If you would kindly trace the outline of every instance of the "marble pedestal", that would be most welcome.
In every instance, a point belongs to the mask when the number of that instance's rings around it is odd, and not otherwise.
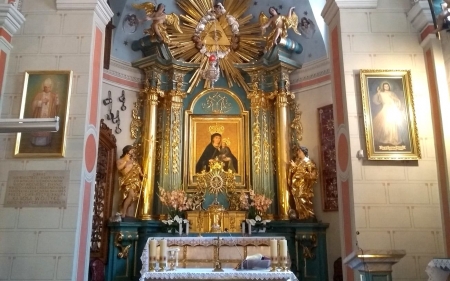
[[[343,261],[344,264],[355,270],[355,269],[359,271],[362,281],[388,281],[392,280],[392,265],[398,262],[401,258],[405,256],[406,252],[402,250],[383,251],[381,250],[356,250],[346,257]]]

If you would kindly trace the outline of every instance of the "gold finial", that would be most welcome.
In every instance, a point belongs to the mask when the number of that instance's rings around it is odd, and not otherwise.
[[[209,126],[209,129],[208,129],[211,135],[215,133],[217,133],[222,134],[224,130],[224,126],[222,125],[218,125],[217,123],[214,125]]]

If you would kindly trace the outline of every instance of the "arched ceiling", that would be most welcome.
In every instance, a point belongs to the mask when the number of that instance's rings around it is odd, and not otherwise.
[[[300,54],[295,54],[292,58],[301,64],[310,62],[321,59],[327,56],[324,38],[326,38],[324,22],[320,14],[326,0],[253,0],[244,15],[253,14],[253,22],[257,22],[261,11],[268,15],[269,7],[275,6],[281,14],[287,14],[290,8],[295,6],[295,11],[299,18],[306,18],[311,23],[307,29],[302,31],[302,35],[297,35],[290,29],[288,33],[289,38],[298,42],[303,46],[303,52]],[[142,51],[132,51],[131,46],[132,42],[145,36],[143,31],[149,27],[152,22],[148,21],[139,23],[137,27],[131,27],[127,23],[131,15],[135,15],[140,19],[145,19],[145,11],[133,9],[132,4],[138,4],[148,1],[140,0],[110,0],[111,9],[115,13],[113,17],[113,24],[115,28],[113,31],[113,41],[111,53],[113,57],[126,62],[131,62],[142,58]],[[165,4],[166,8],[165,10],[166,14],[174,13],[179,15],[183,13],[174,0],[168,0],[164,1],[157,1]]]

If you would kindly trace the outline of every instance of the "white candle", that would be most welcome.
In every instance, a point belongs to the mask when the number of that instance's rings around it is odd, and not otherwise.
[[[251,225],[252,224],[248,223],[248,234],[251,235]]]
[[[150,260],[152,261],[156,261],[157,253],[157,240],[153,239],[151,239],[149,244]]]
[[[287,257],[287,241],[286,239],[282,239],[281,241],[280,239],[280,257]]]
[[[167,240],[163,239],[161,240],[160,241],[160,261],[162,262],[166,262],[167,260]]]
[[[179,235],[182,235],[183,230],[182,223],[179,223]]]
[[[186,235],[189,235],[189,221],[187,221],[186,224]]]
[[[273,260],[277,259],[278,254],[277,251],[278,253],[277,244],[277,240],[275,239],[271,239],[270,242],[270,251],[271,257]]]
[[[242,222],[241,227],[241,232],[243,236],[245,233],[245,222]]]

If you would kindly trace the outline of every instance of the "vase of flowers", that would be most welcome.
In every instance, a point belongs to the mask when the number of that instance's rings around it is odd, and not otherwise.
[[[168,191],[161,187],[159,187],[159,192],[158,196],[162,204],[166,207],[168,212],[167,216],[167,220],[162,220],[168,232],[173,233],[180,232],[185,232],[188,221],[186,218],[186,211],[192,209],[192,201],[187,195],[185,191],[181,188],[176,190]]]
[[[257,232],[261,231],[261,232],[265,231],[266,225],[271,220],[264,219],[266,213],[272,202],[272,199],[267,198],[264,194],[258,194],[251,190],[249,194],[241,193],[240,198],[240,210],[247,210],[246,220],[245,221],[247,225],[251,225],[253,231]]]

